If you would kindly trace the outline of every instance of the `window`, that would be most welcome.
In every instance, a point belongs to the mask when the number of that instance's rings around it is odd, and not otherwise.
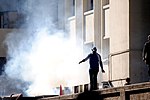
[[[18,13],[15,11],[6,11],[4,12],[0,12],[0,28],[12,28],[16,27],[16,23],[18,19]]]
[[[75,0],[73,0],[72,3],[73,8],[72,9],[72,15],[75,16]]]
[[[103,27],[104,38],[109,38],[110,29],[109,26],[109,6],[107,5],[103,7],[103,25],[104,29]]]
[[[109,0],[102,0],[103,7],[104,6],[109,4]]]
[[[84,37],[84,41],[85,43],[89,43],[94,41],[94,16],[93,12],[89,12],[91,11],[84,13],[84,32],[85,36]]]
[[[0,57],[0,75],[2,75],[2,73],[4,70],[4,66],[6,63],[6,57]]]
[[[75,16],[75,0],[70,0],[70,17]]]
[[[93,4],[93,0],[86,0],[85,6],[86,4],[85,9],[85,11],[88,11],[93,10],[94,5]]]
[[[8,12],[0,12],[0,28],[8,28],[9,27],[8,22],[9,21],[8,18]]]
[[[93,10],[94,5],[93,4],[93,0],[89,1],[91,2],[90,5],[90,10]]]

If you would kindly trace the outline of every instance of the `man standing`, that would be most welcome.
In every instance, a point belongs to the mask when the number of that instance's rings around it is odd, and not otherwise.
[[[149,69],[148,71],[149,77],[150,75],[150,35],[148,35],[148,39],[144,46],[143,51],[143,61],[147,64]]]
[[[79,64],[88,60],[89,58],[90,70],[89,68],[90,82],[90,90],[94,90],[98,89],[97,84],[97,77],[99,70],[99,65],[100,63],[101,70],[104,74],[106,72],[104,71],[102,62],[101,57],[97,52],[97,48],[95,46],[92,50],[92,53],[91,53],[84,59],[79,62]]]

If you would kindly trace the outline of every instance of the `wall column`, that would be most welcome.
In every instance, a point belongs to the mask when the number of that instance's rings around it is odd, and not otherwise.
[[[83,46],[84,40],[83,42],[84,38],[83,36],[85,35],[83,35],[84,31],[84,15],[83,4],[83,0],[76,0],[76,1],[75,5],[76,3],[75,7],[76,5],[75,9],[76,23],[76,31],[77,41],[77,45],[83,47]]]

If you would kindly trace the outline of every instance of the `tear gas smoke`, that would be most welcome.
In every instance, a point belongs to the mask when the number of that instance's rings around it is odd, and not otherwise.
[[[7,53],[9,58],[7,62],[5,71],[8,76],[14,79],[23,80],[21,81],[26,82],[28,83],[28,87],[26,91],[25,91],[29,96],[34,95],[46,95],[55,94],[53,90],[54,87],[57,87],[61,85],[66,86],[74,86],[72,85],[79,83],[77,82],[82,82],[82,80],[85,75],[80,76],[81,72],[82,72],[84,67],[82,68],[78,66],[78,61],[82,59],[81,58],[80,50],[77,46],[73,45],[74,40],[73,42],[69,37],[65,37],[66,35],[67,34],[62,31],[57,29],[55,23],[57,19],[57,0],[26,0],[26,2],[22,9],[24,9],[23,12],[26,16],[26,24],[22,26],[26,26],[28,28],[16,30],[10,33],[7,37],[5,41],[6,46],[7,44],[8,51]]]
[[[73,46],[72,46],[70,41],[65,39],[56,33],[54,34],[56,35],[51,35],[47,34],[50,33],[45,29],[40,29],[42,30],[36,33],[37,36],[31,37],[26,37],[25,39],[25,35],[19,35],[21,34],[20,32],[18,37],[16,34],[18,33],[11,33],[8,37],[9,41],[7,41],[10,59],[8,61],[6,65],[6,73],[10,76],[16,79],[21,79],[27,82],[31,82],[31,84],[28,91],[26,92],[31,92],[35,93],[35,91],[39,91],[44,94],[48,94],[43,92],[46,91],[50,90],[50,86],[52,88],[51,86],[59,86],[60,84],[67,85],[68,85],[68,81],[74,81],[76,78],[80,71],[79,71],[77,66],[79,59],[77,61],[77,55],[79,55],[80,54],[77,48]],[[50,92],[51,91],[47,92],[50,93]],[[18,40],[16,41],[13,40]]]

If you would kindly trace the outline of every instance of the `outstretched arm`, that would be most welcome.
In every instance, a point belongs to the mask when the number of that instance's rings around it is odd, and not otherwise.
[[[89,54],[87,57],[79,62],[79,64],[88,60],[90,56]]]
[[[79,64],[86,61],[84,60],[86,59],[84,59],[80,61]]]

